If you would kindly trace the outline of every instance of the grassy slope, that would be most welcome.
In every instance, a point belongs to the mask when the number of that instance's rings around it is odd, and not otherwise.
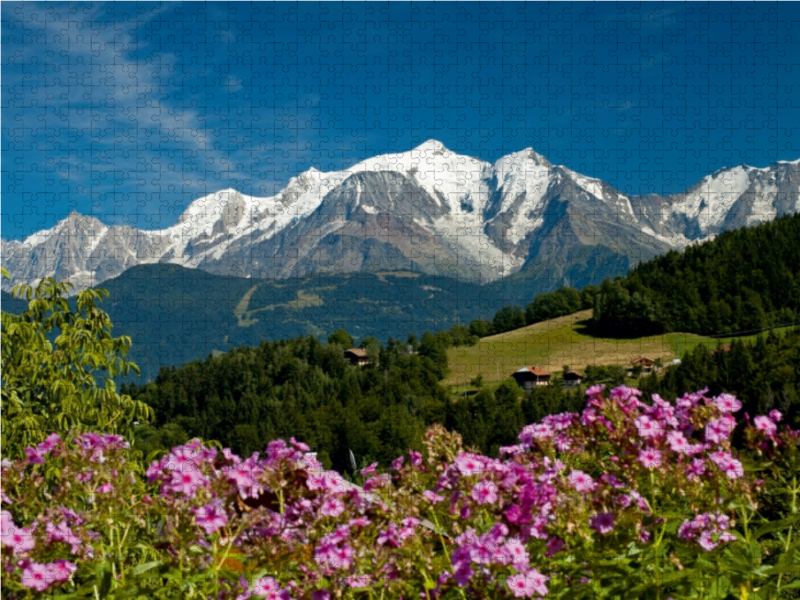
[[[486,383],[507,378],[516,370],[526,365],[539,365],[552,372],[561,371],[564,364],[580,371],[588,365],[627,365],[636,356],[645,355],[654,359],[661,358],[666,362],[676,357],[675,349],[676,341],[680,338],[682,345],[688,343],[713,342],[714,347],[717,341],[692,334],[673,333],[664,335],[633,339],[605,339],[592,336],[585,332],[587,319],[591,318],[592,310],[585,310],[573,314],[528,326],[520,329],[481,339],[477,346],[452,348],[447,352],[451,371],[444,383],[451,385],[462,385],[482,372]]]
[[[706,344],[711,351],[720,343],[729,343],[732,338],[719,339],[687,333],[672,333],[648,337],[629,339],[614,339],[595,337],[586,332],[587,321],[592,315],[592,310],[585,310],[573,314],[539,323],[501,334],[484,338],[475,346],[451,348],[448,352],[450,373],[443,383],[458,387],[459,392],[471,387],[463,387],[479,373],[483,373],[485,383],[498,382],[508,377],[516,370],[527,365],[539,365],[554,373],[562,371],[563,364],[573,369],[582,370],[588,365],[613,365],[628,366],[635,356],[644,355],[654,359],[661,358],[666,363],[701,344]],[[756,335],[735,338],[745,342],[756,340]],[[775,329],[779,333],[787,328]]]

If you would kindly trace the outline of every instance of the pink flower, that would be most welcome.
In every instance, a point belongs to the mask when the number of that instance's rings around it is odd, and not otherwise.
[[[669,443],[671,450],[675,452],[681,453],[685,453],[689,445],[687,440],[683,433],[679,431],[669,431],[667,434],[667,439]]]
[[[696,458],[692,460],[691,464],[686,467],[686,471],[688,479],[691,480],[697,479],[697,478],[705,473],[705,461],[700,458]]]
[[[252,474],[253,470],[245,465],[241,464],[236,466],[227,466],[222,468],[223,473],[227,476],[227,479],[241,489],[244,488],[248,488],[255,485],[256,481]],[[309,486],[310,489],[314,489]]]
[[[444,501],[444,497],[438,494],[437,494],[430,490],[423,490],[423,497],[431,503],[435,504],[439,502]]]
[[[535,569],[533,569],[524,574],[513,575],[507,578],[506,582],[515,597],[531,597],[536,593],[542,596],[547,595],[548,590],[545,584],[549,577],[544,576]]]
[[[646,415],[642,415],[636,418],[634,422],[641,438],[645,438],[658,436],[662,432],[660,424],[656,421],[652,420]]]
[[[195,523],[200,527],[204,529],[208,535],[212,534],[224,526],[228,523],[228,519],[223,507],[218,503],[213,503],[201,507],[195,510]]]
[[[360,471],[359,471],[361,475],[366,477],[366,476],[375,474],[377,471],[376,472],[376,468],[378,465],[377,461],[365,468]]]
[[[108,482],[102,484],[97,488],[96,492],[99,493],[108,493],[113,492],[114,488],[112,484]]]
[[[22,585],[40,592],[45,590],[57,579],[47,572],[47,566],[36,562],[32,562],[23,570],[22,579]]]
[[[31,550],[35,547],[35,543],[31,529],[16,526],[9,511],[3,510],[0,522],[0,540],[2,540],[2,545],[13,548],[15,552],[23,553]]]
[[[726,474],[729,479],[737,479],[743,477],[744,473],[743,467],[740,461],[736,459],[732,458],[721,468]]]
[[[776,423],[781,421],[783,414],[779,411],[774,409],[770,411],[769,416],[772,420]]]
[[[639,452],[638,461],[642,463],[646,468],[651,468],[660,467],[662,463],[662,453],[657,450],[643,450]]]
[[[594,385],[590,387],[585,391],[586,396],[591,396],[598,395],[605,389],[605,385]]]
[[[187,464],[183,466],[184,471],[173,471],[172,475],[171,486],[172,491],[176,493],[181,493],[190,498],[194,496],[198,488],[204,486],[207,482],[206,477],[193,465]]]
[[[497,493],[497,488],[494,483],[487,480],[483,480],[474,486],[471,493],[471,497],[479,504],[492,504],[496,503],[498,498]]]
[[[512,565],[520,566],[529,564],[530,560],[528,551],[522,543],[519,538],[514,537],[505,542],[502,547],[502,551]]]
[[[519,598],[532,597],[534,594],[533,582],[520,573],[516,575],[513,575],[507,578],[506,583],[514,596],[514,597]]]
[[[40,455],[38,450],[32,447],[28,447],[23,451],[28,455],[27,464],[44,464],[45,461],[43,457]]]
[[[772,436],[777,430],[777,426],[769,417],[765,416],[757,416],[754,418],[754,422],[756,429],[765,432],[768,436]]]
[[[723,393],[714,399],[714,404],[724,413],[729,413],[736,412],[742,408],[742,404],[734,395],[727,393]]]
[[[582,471],[578,470],[573,470],[570,475],[569,478],[573,485],[576,491],[583,492],[590,491],[595,488],[595,483],[589,475]]]
[[[596,531],[603,534],[611,532],[615,526],[615,515],[610,513],[599,513],[592,519],[590,527]]]
[[[310,447],[306,444],[302,442],[298,442],[294,437],[290,437],[290,444],[296,448],[297,450],[305,452],[309,452],[311,450]]]
[[[548,539],[546,547],[547,549],[546,557],[550,558],[560,551],[564,548],[565,544],[563,540],[557,537],[552,537]]]
[[[470,454],[460,454],[455,460],[455,465],[461,473],[462,475],[469,476],[481,473],[484,467],[483,463]]]
[[[325,516],[333,517],[337,517],[344,512],[344,504],[339,498],[329,498],[323,502],[320,508],[320,513]]]
[[[77,570],[77,566],[72,562],[61,559],[56,559],[52,564],[47,565],[48,569],[58,581],[67,581],[73,573]]]
[[[409,450],[409,456],[412,466],[416,467],[420,467],[423,462],[422,456],[420,452],[412,450]]]

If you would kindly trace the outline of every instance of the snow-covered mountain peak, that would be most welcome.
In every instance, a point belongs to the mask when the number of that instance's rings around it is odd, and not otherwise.
[[[433,139],[429,139],[418,146],[413,150],[420,152],[443,152],[448,150],[443,143],[437,140]]]
[[[106,280],[139,263],[170,262],[232,275],[280,278],[321,269],[368,270],[372,268],[410,268],[436,273],[445,266],[465,275],[493,279],[535,265],[581,255],[587,245],[599,245],[639,260],[713,236],[730,228],[758,223],[800,209],[800,161],[782,161],[764,169],[744,165],[718,170],[677,195],[626,196],[605,182],[553,164],[530,147],[507,155],[491,163],[450,150],[437,140],[429,140],[408,151],[371,157],[345,170],[324,172],[312,167],[290,179],[284,188],[267,197],[252,197],[229,188],[195,198],[173,225],[160,230],[141,230],[129,225],[108,227],[96,218],[72,212],[52,228],[35,233],[22,242],[2,240],[4,260],[12,275],[11,285],[52,276],[72,279],[80,288]]]

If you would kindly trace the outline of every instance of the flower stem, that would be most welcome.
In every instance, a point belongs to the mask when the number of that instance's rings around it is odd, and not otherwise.
[[[797,503],[797,496],[800,489],[797,484],[797,476],[793,476],[791,489],[792,501],[790,509],[792,515],[796,514],[798,510]],[[790,526],[789,529],[785,546],[784,553],[788,552],[791,541],[793,530],[793,526]],[[782,584],[782,577],[783,573],[781,573],[778,578],[777,587],[777,591],[780,592]]]

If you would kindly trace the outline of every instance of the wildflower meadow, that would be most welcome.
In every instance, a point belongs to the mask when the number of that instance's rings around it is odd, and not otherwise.
[[[462,448],[460,436],[435,425],[425,433],[425,450],[398,457],[387,472],[379,473],[376,463],[360,471],[362,488],[350,485],[338,472],[324,470],[301,441],[271,441],[263,452],[245,458],[195,439],[146,466],[130,459],[130,444],[120,435],[89,432],[62,437],[55,433],[25,451],[24,458],[2,462],[2,547],[3,597],[16,600],[35,598],[89,598],[328,599],[627,598],[793,598],[800,589],[798,550],[798,432],[782,424],[779,411],[750,418],[732,394],[709,397],[705,389],[679,398],[672,404],[655,395],[647,403],[633,387],[589,388],[583,413],[556,414],[523,428],[517,445],[501,448],[499,459]]]

